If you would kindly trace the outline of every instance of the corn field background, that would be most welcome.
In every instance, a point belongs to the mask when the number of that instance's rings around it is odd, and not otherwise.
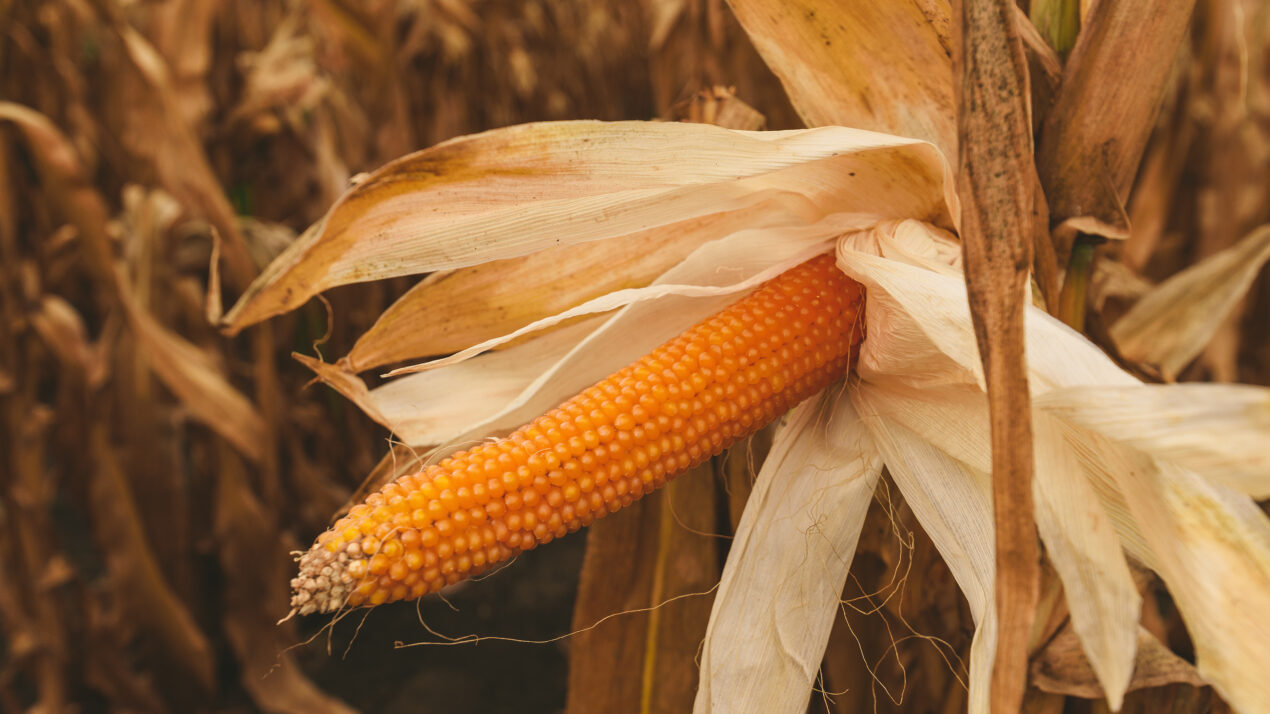
[[[266,264],[329,208],[360,173],[452,137],[522,122],[579,118],[712,122],[739,129],[802,128],[803,121],[723,0],[370,0],[0,0],[0,633],[0,712],[502,712],[689,711],[695,686],[697,654],[720,569],[766,434],[588,530],[519,557],[512,566],[439,597],[356,612],[327,629],[317,616],[286,621],[293,556],[350,504],[368,474],[383,472],[400,455],[387,434],[291,356],[346,356],[381,313],[417,281],[406,278],[337,288],[293,312],[227,337],[213,323]],[[1125,206],[1131,230],[1127,240],[1059,246],[1065,304],[1094,342],[1115,351],[1115,324],[1166,279],[1240,243],[1270,220],[1270,7],[1257,0],[1199,0],[1177,45],[1159,48],[1164,89],[1138,119],[1150,133]],[[882,487],[869,512],[811,711],[954,712],[963,711],[971,616],[955,582],[895,489]],[[1270,276],[1262,269],[1191,360],[1152,365],[1150,345],[1119,355],[1144,378],[1270,384]],[[1101,712],[1100,690],[1082,656],[1050,574],[1044,576],[1024,709],[1034,712]],[[1142,570],[1143,625],[1174,653],[1158,652],[1154,677],[1126,697],[1125,712],[1227,712],[1226,705],[1194,675],[1187,632],[1159,579]],[[1039,133],[1064,77],[1062,63],[1089,2],[1019,2],[1047,50],[1030,53],[1034,125]],[[358,364],[368,382],[405,358],[383,353]],[[1056,300],[1057,278],[1037,270],[1038,288]],[[1109,109],[1104,132],[1113,143],[1124,117]],[[1105,76],[1094,81],[1133,85],[1135,76]],[[474,633],[487,641],[447,643]]]

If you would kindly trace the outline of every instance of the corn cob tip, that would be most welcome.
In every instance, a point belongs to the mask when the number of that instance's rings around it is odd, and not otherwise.
[[[300,572],[290,583],[293,593],[291,601],[292,609],[303,615],[334,612],[343,606],[355,583],[351,570],[357,570],[357,565],[350,569],[349,565],[356,560],[361,561],[363,571],[365,560],[360,558],[355,559],[345,550],[334,553],[316,544],[298,558]]]

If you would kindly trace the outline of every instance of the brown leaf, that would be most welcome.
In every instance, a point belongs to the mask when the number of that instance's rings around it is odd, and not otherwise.
[[[274,624],[284,613],[275,609],[288,602],[288,582],[293,565],[283,544],[288,540],[278,529],[272,517],[251,491],[243,467],[235,454],[222,447],[219,455],[221,462],[216,489],[215,524],[219,557],[223,571],[234,576],[227,580],[223,623],[228,639],[238,656],[242,667],[241,682],[261,710],[282,714],[310,714],[317,712],[352,714],[353,710],[338,699],[326,694],[303,674],[290,651],[283,649],[297,639],[294,623]]]
[[[183,118],[191,126],[200,126],[214,102],[207,85],[207,76],[211,68],[215,48],[213,44],[216,15],[219,9],[219,3],[206,0],[176,0],[172,2],[156,4],[149,7],[153,13],[149,35],[171,69],[171,81],[177,100],[175,104],[181,109]]]
[[[666,603],[673,598],[710,591],[720,573],[715,539],[708,535],[715,528],[714,485],[709,464],[681,475],[666,488],[591,526],[572,627],[581,630],[614,613],[652,607],[650,611],[620,615],[572,638],[567,712],[690,712],[696,689],[697,668],[694,660],[706,628],[713,597],[706,595],[687,597]]]
[[[90,390],[99,386],[106,380],[110,362],[105,359],[101,346],[90,343],[83,320],[73,306],[58,295],[44,295],[37,308],[29,317],[32,326],[49,347],[59,361],[83,373]]]
[[[1090,699],[1104,699],[1103,689],[1083,653],[1079,639],[1069,622],[1035,657],[1030,668],[1032,684],[1044,691]],[[1173,683],[1183,683],[1198,687],[1206,685],[1193,666],[1167,649],[1152,635],[1144,629],[1139,629],[1134,672],[1126,691],[1158,687]]]
[[[713,124],[727,128],[741,130],[760,130],[765,128],[766,120],[762,114],[737,97],[733,88],[715,86],[698,92],[690,98],[671,107],[668,119],[674,121],[682,121]]]
[[[1029,69],[1030,105],[1031,124],[1034,134],[1039,130],[1055,97],[1061,80],[1062,70],[1061,60],[1040,35],[1025,13],[1016,7],[1014,21],[1025,51]],[[1044,300],[1045,308],[1054,314],[1057,308],[1060,292],[1059,268],[1049,225],[1050,215],[1045,195],[1037,177],[1037,183],[1032,193],[1034,202],[1032,227],[1033,263],[1033,274]]]
[[[1236,245],[1209,256],[1151,289],[1109,330],[1122,355],[1133,362],[1159,368],[1165,380],[1170,381],[1208,345],[1227,317],[1246,296],[1255,279],[1270,258],[1270,224],[1253,231]]]
[[[1037,180],[1032,160],[1031,127],[1027,106],[1028,86],[1026,61],[1016,35],[1014,3],[1008,0],[965,0],[962,5],[961,80],[959,100],[961,227],[969,302],[988,389],[991,425],[993,498],[996,546],[996,604],[998,635],[991,691],[991,711],[995,714],[1018,711],[1025,690],[1027,646],[1038,596],[1040,559],[1032,501],[1032,437],[1023,328],[1026,283],[1031,262],[1032,189]]]
[[[265,447],[265,423],[253,404],[225,380],[216,364],[199,348],[161,325],[147,311],[142,310],[121,279],[119,295],[131,326],[138,340],[144,348],[149,365],[168,388],[178,397],[193,416],[216,432],[254,461],[262,459]]]
[[[1063,71],[1062,61],[1056,52],[1045,40],[1023,11],[1019,9],[1015,14],[1015,26],[1023,45],[1029,66],[1031,110],[1034,132],[1039,130],[1060,85]]]
[[[947,28],[948,4],[943,2],[848,0],[830,3],[803,0],[775,3],[762,0],[731,0],[730,5],[761,55],[781,80],[792,101],[808,126],[843,125],[932,141],[949,158],[956,154],[957,141],[952,76],[952,57],[947,37],[938,28]]]
[[[116,27],[133,67],[136,96],[128,107],[127,119],[131,129],[122,135],[135,155],[146,158],[152,163],[160,184],[186,208],[207,219],[221,234],[225,242],[223,248],[232,280],[245,286],[258,271],[251,259],[243,237],[236,224],[234,212],[214,173],[201,143],[193,128],[186,120],[164,59],[142,35],[124,23]]]
[[[229,123],[252,122],[256,130],[266,134],[277,121],[271,114],[276,111],[297,115],[302,112],[312,112],[329,88],[329,82],[320,76],[314,56],[316,39],[304,30],[297,15],[291,15],[277,26],[267,46],[259,52],[247,53],[239,57],[238,62],[245,75],[244,86],[241,97],[227,119]]]
[[[87,253],[89,269],[100,282],[102,287],[115,288],[116,277],[113,267],[113,248],[105,230],[108,219],[108,209],[102,196],[93,186],[78,153],[67,137],[44,115],[24,106],[8,102],[0,102],[0,120],[10,121],[19,128],[37,164],[42,181],[52,201],[67,220],[76,228]]]
[[[297,353],[291,353],[293,358],[313,371],[321,381],[337,391],[347,399],[353,402],[372,419],[381,425],[391,428],[392,422],[377,409],[364,382],[352,372],[338,364],[331,364],[309,356]]]
[[[1050,204],[1053,222],[1074,230],[1116,239],[1127,238],[1129,228],[1123,202],[1136,172],[1166,86],[1173,63],[1196,1],[1182,0],[1145,6],[1122,0],[1107,0],[1097,3],[1085,23],[1066,66],[1060,90],[1043,128],[1037,153],[1037,167]],[[1059,262],[1066,262],[1066,249],[1059,249]]]
[[[6,427],[0,439],[4,466],[0,502],[7,516],[0,532],[0,546],[4,555],[0,560],[0,574],[6,581],[5,594],[0,609],[15,659],[27,660],[34,675],[38,705],[55,712],[64,708],[69,697],[67,669],[73,658],[67,623],[50,592],[41,589],[14,587],[10,585],[35,582],[43,565],[57,555],[59,538],[51,518],[51,503],[54,496],[52,480],[48,476],[52,469],[46,458],[50,441],[47,435],[55,414],[36,400],[36,380],[24,379],[17,384],[14,396],[0,401],[0,413]],[[0,344],[16,344],[16,340],[2,339]]]
[[[130,486],[117,461],[104,424],[97,423],[88,439],[96,467],[90,486],[94,526],[98,542],[106,549],[105,556],[111,579],[132,619],[148,632],[157,651],[153,654],[179,669],[204,693],[212,693],[214,682],[214,663],[212,647],[185,606],[171,589],[160,569],[143,531]]]

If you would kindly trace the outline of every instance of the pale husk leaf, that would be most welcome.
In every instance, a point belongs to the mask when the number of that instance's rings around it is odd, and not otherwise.
[[[923,252],[908,238],[896,239],[894,229],[903,225],[911,235],[920,233],[917,225],[889,224],[840,242],[838,255],[849,272],[868,287],[866,314],[870,336],[861,349],[859,392],[869,405],[869,414],[921,437],[928,447],[982,476],[992,470],[987,405],[980,376],[963,286],[936,247]],[[1043,414],[1036,415],[1046,430],[1037,432],[1035,493],[1038,527],[1066,588],[1076,627],[1112,703],[1118,705],[1132,671],[1139,600],[1115,530],[1133,531],[1134,525],[1123,508],[1112,512],[1119,518],[1111,520],[1060,434]],[[1058,380],[1098,379],[1099,367],[1066,367],[1068,373],[1057,376],[1040,371],[1055,366],[1049,359],[1034,359],[1036,388],[1047,389]],[[1066,355],[1080,355],[1083,348],[1055,346],[1054,341],[1081,339],[1073,333],[1055,335],[1049,322],[1028,321],[1033,332],[1043,332],[1049,348]],[[935,233],[929,239],[944,240]]]
[[[292,356],[313,371],[318,379],[340,393],[375,421],[388,429],[407,447],[430,447],[453,443],[471,424],[488,419],[516,398],[544,372],[549,369],[603,322],[603,318],[593,318],[574,323],[496,353],[482,356],[447,369],[433,370],[398,379],[372,390],[342,362],[333,364],[299,354]]]
[[[699,714],[710,712],[804,712],[817,675],[865,515],[881,470],[881,461],[850,402],[841,396],[841,384],[796,408],[779,431],[747,503],[720,582],[701,655],[701,676],[694,709]]]
[[[1049,558],[1062,581],[1073,626],[1113,711],[1119,710],[1133,674],[1141,601],[1115,528],[1083,472],[1060,424],[1041,408],[1032,409],[1035,440],[1035,519]]]
[[[887,378],[915,386],[948,381],[966,382],[956,376],[969,372],[977,383],[983,385],[982,372],[959,269],[945,265],[940,258],[948,252],[932,248],[927,256],[905,248],[917,239],[900,240],[901,228],[912,234],[924,234],[927,241],[937,244],[949,241],[941,232],[914,220],[895,224],[884,224],[872,231],[850,235],[839,241],[838,266],[848,275],[886,296],[889,301],[873,310],[873,292],[866,315],[871,331],[861,353],[860,370],[865,377],[871,369],[887,374]],[[1090,341],[1036,308],[1027,308],[1026,319],[1031,388],[1034,396],[1058,387],[1097,384],[1138,385],[1138,381],[1120,369]],[[885,368],[874,364],[875,350],[884,350],[888,356]],[[958,366],[941,365],[940,354]]]
[[[728,296],[751,290],[800,263],[826,251],[827,245],[822,242],[803,245],[801,250],[737,282],[723,285],[677,284],[661,280],[649,287],[624,289],[604,294],[556,314],[535,321],[510,333],[489,339],[446,357],[394,370],[388,373],[390,377],[458,364],[497,347],[570,320],[648,301],[654,301],[673,296],[696,298]]]
[[[1076,629],[1113,707],[1117,709],[1133,669],[1136,622],[1140,602],[1115,529],[1091,485],[1087,482],[1061,432],[1053,428],[1052,419],[1038,410],[1036,414],[1036,477],[1034,481],[1037,523],[1048,553],[1062,579]],[[986,395],[969,384],[915,389],[861,383],[857,388],[875,415],[922,437],[927,444],[980,475],[988,474],[991,465]]]
[[[1259,386],[1198,384],[1079,387],[1055,391],[1037,398],[1036,404],[1061,417],[1180,466],[1257,499],[1270,498],[1270,391]]]
[[[924,530],[934,543],[967,599],[976,624],[969,665],[969,714],[987,714],[990,682],[997,632],[994,583],[995,573],[994,535],[990,485],[985,474],[978,473],[934,447],[920,435],[883,417],[874,416],[878,399],[864,391],[852,391],[853,399],[890,473]]]
[[[1129,360],[1158,367],[1169,382],[1206,347],[1227,316],[1246,295],[1254,280],[1270,257],[1270,226],[1264,226],[1251,233],[1234,246],[1214,254],[1178,273],[1151,290],[1111,327],[1110,333],[1122,355]]]
[[[892,217],[915,216],[948,226],[951,222],[944,191],[947,168],[930,144],[841,127],[785,132],[738,132],[702,124],[577,121],[522,125],[455,139],[390,163],[350,190],[325,216],[272,263],[224,318],[223,324],[232,331],[300,305],[312,295],[335,285],[473,265],[528,254],[547,248],[625,235],[770,201],[809,224],[830,213],[852,211]]]
[[[936,144],[949,158],[957,156],[957,137],[949,36],[949,8],[946,2],[847,0],[830,4],[808,0],[775,3],[759,0],[731,0],[729,4],[767,65],[777,74],[797,111],[810,126],[835,125],[855,126],[925,139]]]
[[[952,385],[980,385],[975,391],[982,392],[982,374],[954,243],[940,232],[917,221],[906,221],[843,237],[838,246],[839,268],[868,287],[866,314],[869,338],[863,343],[858,368],[863,380],[886,384],[891,416],[918,430],[920,419],[937,422],[941,417],[937,403],[961,414],[950,428],[920,432],[950,454],[985,472],[991,458],[957,431],[974,425],[973,407],[960,403],[970,397],[951,391],[935,396],[927,390]],[[1132,386],[1140,383],[1117,367],[1105,354],[1082,336],[1038,309],[1028,308],[1026,319],[1031,390],[1035,398],[1057,388],[1085,385]],[[1130,554],[1148,563],[1151,554],[1113,478],[1096,468],[1088,472],[1091,483]],[[924,404],[920,394],[929,393],[933,399]]]
[[[369,400],[397,437],[407,444],[419,446],[442,445],[463,434],[467,425],[487,419],[518,397],[539,375],[549,369],[603,322],[604,318],[593,318],[562,327],[532,340],[443,369],[427,371],[394,380],[369,392]]]
[[[602,241],[544,249],[533,254],[430,275],[392,304],[357,342],[345,360],[351,370],[358,371],[415,358],[452,353],[615,290],[645,286],[704,242],[746,228],[761,227],[766,222],[786,223],[792,218],[766,201],[741,210],[685,221],[658,229]]]
[[[1198,671],[1238,712],[1261,712],[1270,698],[1270,680],[1265,675],[1265,663],[1270,661],[1270,623],[1264,615],[1270,611],[1270,520],[1249,498],[1173,465],[1114,442],[1093,431],[1064,420],[1072,442],[1085,445],[1081,463],[1087,471],[1102,470],[1117,483],[1151,551],[1150,566],[1164,579],[1195,644]]]

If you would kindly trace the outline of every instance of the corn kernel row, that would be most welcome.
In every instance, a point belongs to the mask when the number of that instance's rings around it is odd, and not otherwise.
[[[421,597],[577,529],[634,501],[780,416],[790,408],[846,374],[854,349],[863,336],[862,288],[837,270],[831,256],[822,256],[787,271],[744,298],[507,436],[454,454],[419,472],[390,482],[340,519],[301,557],[292,603],[302,614]]]

